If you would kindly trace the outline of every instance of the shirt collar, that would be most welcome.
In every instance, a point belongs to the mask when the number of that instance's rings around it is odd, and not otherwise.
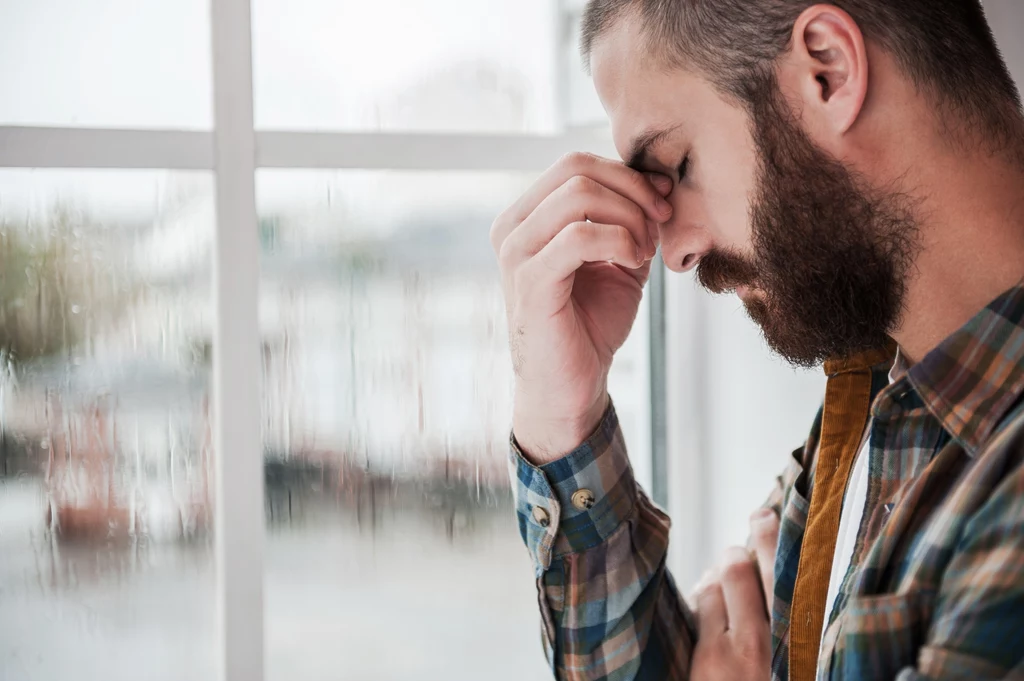
[[[896,344],[890,340],[884,347],[860,352],[854,354],[842,359],[834,359],[824,362],[824,370],[827,376],[834,376],[839,374],[877,368],[882,365],[887,369],[892,366],[897,350]]]
[[[1003,417],[1024,391],[1024,287],[1018,285],[1000,296],[908,370],[901,371],[899,360],[893,367],[893,376],[905,372],[910,383],[928,408],[952,437],[959,441],[971,457],[975,456]]]

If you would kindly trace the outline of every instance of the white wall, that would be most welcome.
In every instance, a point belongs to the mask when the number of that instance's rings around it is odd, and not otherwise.
[[[771,355],[735,296],[711,297],[698,290],[691,276],[668,276],[669,310],[685,310],[669,323],[669,349],[673,355],[669,368],[670,414],[671,488],[670,511],[674,519],[670,563],[685,593],[726,547],[746,541],[748,515],[762,502],[790,452],[804,441],[824,392],[825,377],[822,370],[795,370]],[[984,0],[990,23],[1017,83],[1024,88],[1024,0]]]
[[[988,19],[1000,48],[1012,74],[1018,84],[1018,88],[1024,89],[1024,3],[1020,0],[983,0]]]
[[[710,504],[708,558],[715,559],[728,546],[746,541],[749,515],[768,495],[774,480],[784,467],[787,456],[805,440],[824,393],[825,377],[822,370],[796,370],[770,354],[757,329],[734,296],[710,298],[707,307],[707,362],[710,369],[707,382],[708,397],[707,428],[704,441],[709,456],[708,489],[715,491]]]
[[[795,370],[771,354],[735,296],[712,297],[699,290],[691,276],[669,276],[668,309],[686,311],[670,317],[669,330],[669,438],[670,512],[673,518],[670,563],[682,588],[686,591],[728,546],[745,542],[748,516],[766,498],[789,453],[804,441],[824,392],[824,373],[820,370]]]

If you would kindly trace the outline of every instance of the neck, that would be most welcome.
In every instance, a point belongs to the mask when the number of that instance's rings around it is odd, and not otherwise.
[[[1002,293],[1024,280],[1024,171],[1008,159],[982,154],[967,157],[946,147],[939,151],[932,149],[910,163],[904,182],[921,201],[919,209],[921,248],[909,281],[903,319],[892,335],[910,364],[918,361]]]

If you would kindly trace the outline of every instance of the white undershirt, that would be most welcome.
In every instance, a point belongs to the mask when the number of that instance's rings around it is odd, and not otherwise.
[[[869,441],[870,423],[869,423],[849,480],[841,512],[840,522],[825,605],[826,609],[824,614],[821,637],[822,644],[827,629],[830,615],[843,580],[852,560],[858,534],[865,510],[869,478]],[[889,384],[895,381],[900,362],[898,357],[889,373]]]
[[[848,485],[847,492],[841,512],[840,523],[825,605],[826,605],[821,635],[823,639],[835,601],[846,572],[852,560],[858,533],[865,509],[868,484],[869,438],[865,437],[864,442],[857,456]]]

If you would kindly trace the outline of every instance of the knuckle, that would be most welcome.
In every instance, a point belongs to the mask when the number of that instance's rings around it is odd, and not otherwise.
[[[507,240],[498,248],[498,256],[499,268],[504,272],[512,271],[515,265],[515,256],[512,249]]]
[[[739,563],[727,563],[721,568],[722,580],[731,584],[741,581],[747,577],[750,571],[749,566]]]
[[[563,155],[558,162],[561,166],[571,169],[581,170],[591,165],[595,158],[592,154],[578,151],[572,151]]]
[[[630,184],[636,188],[646,193],[650,190],[650,183],[642,173],[628,167],[626,167]]]
[[[641,207],[634,203],[630,203],[628,209],[630,216],[634,223],[644,229],[647,227],[647,220],[646,215]]]
[[[737,545],[729,547],[725,552],[724,557],[725,563],[732,563],[745,564],[750,562],[750,555],[748,549],[742,546]]]
[[[572,195],[579,195],[588,196],[596,193],[599,187],[597,182],[587,176],[576,174],[566,184],[566,190]]]
[[[630,169],[630,173],[629,180],[630,186],[637,192],[638,196],[647,201],[655,201],[661,196],[651,182],[643,173]]]
[[[774,540],[778,533],[780,522],[774,512],[762,509],[751,515],[749,524],[751,535],[756,539],[762,541]]]
[[[503,241],[507,223],[506,212],[502,212],[495,219],[490,228],[489,234],[492,247],[496,254],[500,253]]]
[[[700,595],[704,598],[708,598],[716,600],[722,600],[724,597],[723,587],[720,580],[722,575],[716,574],[709,579],[700,589]]]
[[[777,531],[770,526],[755,526],[752,530],[752,536],[759,545],[767,545],[772,544],[775,542],[777,535]]]
[[[625,226],[617,226],[615,233],[617,239],[624,245],[630,248],[634,248],[634,238],[631,232]]]
[[[585,221],[578,221],[570,224],[565,228],[566,238],[572,242],[577,244],[593,237],[595,233],[595,228],[593,224]]]
[[[754,573],[754,567],[749,554],[745,549],[730,549],[726,555],[725,561],[721,569],[722,578],[724,582],[733,583],[750,578]]]
[[[750,523],[750,530],[753,535],[758,536],[764,536],[771,533],[773,528],[773,524],[767,520],[759,518]]]

